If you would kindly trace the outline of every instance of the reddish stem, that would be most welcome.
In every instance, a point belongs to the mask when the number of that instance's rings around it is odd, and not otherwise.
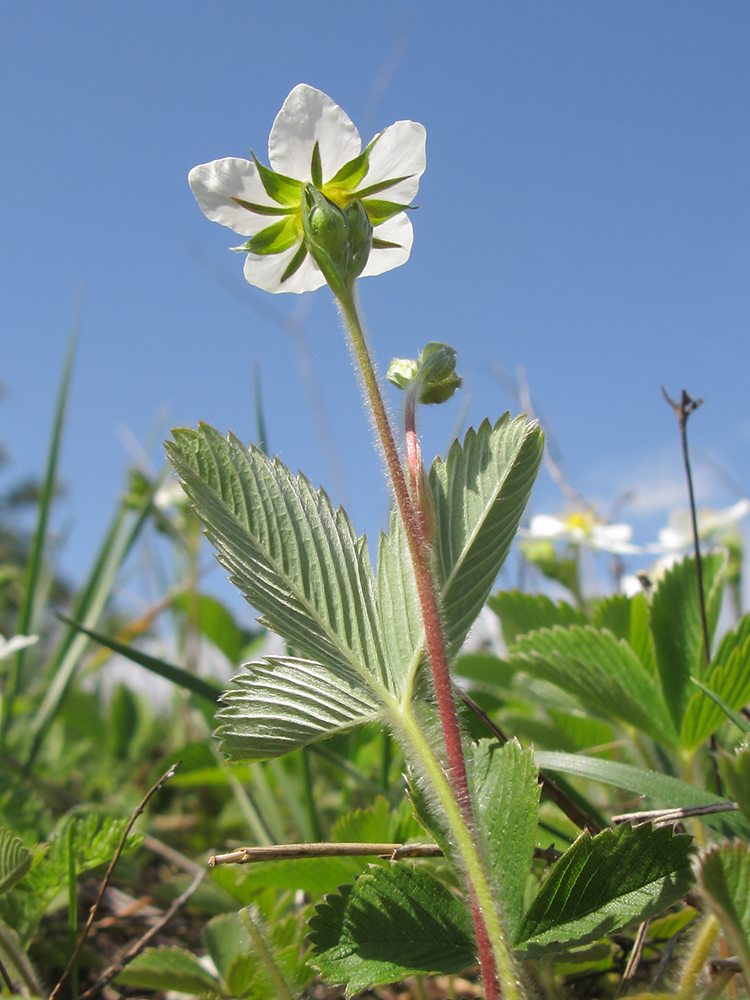
[[[390,478],[403,523],[414,571],[425,631],[425,643],[431,667],[449,767],[449,774],[455,798],[468,829],[474,830],[473,815],[464,755],[439,610],[430,563],[430,549],[424,530],[424,513],[419,502],[418,478],[414,491],[410,494],[374,369],[352,295],[347,299],[339,300],[346,319],[360,373],[372,412]],[[497,969],[483,915],[473,887],[470,883],[472,910],[480,962],[485,986],[486,1000],[501,1000]],[[407,457],[411,474],[413,459],[419,455],[419,445],[414,425],[414,405],[412,401],[407,437]]]

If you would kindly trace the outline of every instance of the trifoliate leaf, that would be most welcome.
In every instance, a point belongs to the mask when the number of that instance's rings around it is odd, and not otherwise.
[[[412,974],[455,974],[477,963],[471,919],[465,906],[440,882],[424,868],[398,863],[386,868],[372,868],[351,887],[344,887],[339,894],[327,897],[310,920],[310,938],[314,951],[311,960],[329,983],[347,985],[347,997],[375,985],[388,983]]]
[[[516,948],[526,957],[536,957],[545,953],[596,940],[632,923],[639,922],[671,905],[689,889],[693,880],[690,867],[691,837],[673,834],[670,828],[653,829],[650,825],[634,827],[623,825],[614,830],[604,830],[594,838],[584,832],[556,864],[524,917],[516,937]]]

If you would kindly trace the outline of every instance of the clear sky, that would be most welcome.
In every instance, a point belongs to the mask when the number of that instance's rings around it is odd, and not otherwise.
[[[254,151],[264,159],[270,126],[287,93],[300,81],[321,88],[346,110],[366,140],[397,119],[412,118],[427,126],[427,169],[419,190],[413,257],[400,269],[361,282],[361,297],[375,351],[383,370],[393,356],[415,356],[429,339],[454,344],[466,388],[451,404],[422,413],[426,455],[444,449],[454,427],[519,408],[506,379],[523,365],[535,405],[552,432],[570,484],[605,513],[625,490],[633,495],[621,515],[636,525],[636,541],[651,541],[670,507],[684,498],[675,421],[658,386],[707,398],[690,425],[695,448],[740,482],[737,491],[722,483],[705,458],[695,469],[703,502],[726,506],[750,488],[748,384],[750,369],[750,8],[746,0],[503,0],[258,3],[253,0],[138,0],[60,4],[26,0],[4,5],[0,23],[3,220],[0,238],[0,377],[8,392],[0,407],[0,439],[13,457],[2,473],[2,485],[42,469],[70,320],[81,297],[81,335],[62,462],[68,494],[57,521],[71,527],[62,565],[75,578],[92,558],[138,441],[157,470],[168,427],[203,420],[248,440],[254,436],[253,369],[259,366],[270,449],[344,502],[358,529],[372,536],[383,521],[387,500],[330,293],[272,296],[244,284],[234,234],[206,221],[187,186],[186,172],[199,162]],[[544,474],[531,505],[536,513],[560,510],[563,500]]]

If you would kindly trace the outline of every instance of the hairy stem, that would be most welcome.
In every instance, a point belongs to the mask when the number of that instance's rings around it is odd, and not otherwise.
[[[675,1000],[687,1000],[694,996],[696,982],[709,957],[719,930],[719,923],[714,916],[710,915],[705,920],[693,942],[691,949],[683,969]]]
[[[431,667],[450,773],[449,783],[430,750],[429,755],[435,766],[428,768],[422,751],[419,755],[437,791],[436,782],[442,783],[441,803],[458,838],[468,877],[477,942],[487,1000],[499,1000],[498,974],[506,999],[517,1000],[520,996],[511,956],[485,871],[474,842],[472,808],[465,762],[438,605],[430,563],[429,546],[425,533],[424,513],[420,508],[417,490],[409,490],[357,309],[353,291],[349,291],[338,298],[360,374],[364,393],[373,417],[380,445],[403,524],[412,562],[424,625],[426,650]]]

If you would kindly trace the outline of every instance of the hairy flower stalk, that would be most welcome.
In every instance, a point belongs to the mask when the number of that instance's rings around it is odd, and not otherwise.
[[[406,733],[426,770],[454,833],[467,873],[478,947],[487,1000],[495,1000],[503,995],[510,1000],[520,1000],[521,994],[511,955],[487,875],[476,845],[470,792],[442,627],[429,557],[429,542],[425,534],[425,516],[419,501],[419,489],[409,490],[357,309],[352,285],[337,296],[358,365],[366,398],[372,413],[389,476],[402,519],[412,561],[424,624],[427,653],[431,666],[449,766],[449,783],[423,734],[413,718],[402,720]],[[413,457],[418,443],[412,426],[411,448]]]

